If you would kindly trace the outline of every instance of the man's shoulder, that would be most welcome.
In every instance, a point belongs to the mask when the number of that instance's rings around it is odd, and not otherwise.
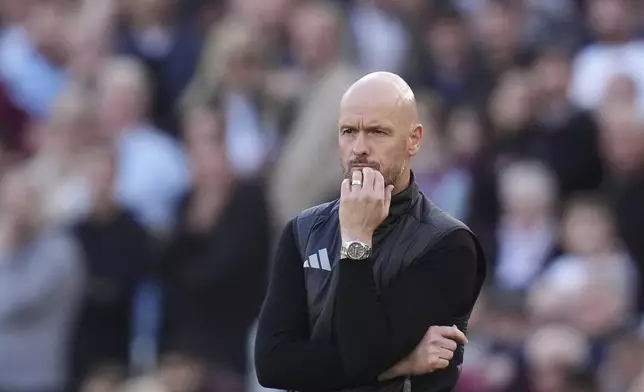
[[[428,229],[433,231],[438,235],[446,235],[457,230],[461,230],[471,232],[470,228],[463,222],[454,217],[440,208],[430,200],[424,193],[422,196],[422,201],[415,213],[416,217],[420,222],[420,224]]]
[[[292,219],[291,222],[294,236],[298,241],[299,246],[303,247],[312,230],[319,224],[327,221],[332,217],[338,215],[339,199],[314,206],[304,210]]]
[[[304,220],[329,217],[338,212],[339,203],[339,199],[337,199],[332,201],[313,206],[304,210],[297,215],[294,219],[294,221],[300,221]]]

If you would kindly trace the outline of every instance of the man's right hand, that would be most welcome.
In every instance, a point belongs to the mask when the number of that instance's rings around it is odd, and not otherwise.
[[[412,375],[420,375],[430,373],[442,369],[447,368],[453,356],[458,344],[467,344],[468,341],[464,333],[454,326],[450,327],[444,326],[431,326],[419,344],[410,355],[407,359],[409,362],[409,370]]]
[[[458,344],[467,344],[468,341],[464,333],[454,326],[450,327],[444,326],[432,326],[428,330],[421,341],[411,354],[405,358],[379,377],[380,380],[386,380],[402,376],[427,374],[442,369],[447,368],[453,356]]]

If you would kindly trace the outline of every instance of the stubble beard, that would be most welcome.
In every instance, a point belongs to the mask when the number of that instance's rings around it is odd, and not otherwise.
[[[394,185],[401,176],[405,170],[408,162],[405,161],[401,164],[392,166],[383,170],[375,169],[380,171],[384,178],[385,186]],[[351,179],[352,173],[350,166],[341,163],[344,174],[344,179]]]

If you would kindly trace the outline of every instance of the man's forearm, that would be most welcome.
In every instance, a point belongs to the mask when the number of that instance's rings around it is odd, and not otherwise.
[[[411,374],[411,360],[407,357],[396,364],[389,369],[385,372],[381,374],[378,378],[379,381],[384,381]]]

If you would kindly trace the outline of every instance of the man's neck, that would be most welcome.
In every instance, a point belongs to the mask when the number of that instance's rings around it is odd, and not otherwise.
[[[398,179],[396,180],[392,194],[395,195],[405,190],[409,187],[411,180],[411,174],[409,169],[405,169]]]

